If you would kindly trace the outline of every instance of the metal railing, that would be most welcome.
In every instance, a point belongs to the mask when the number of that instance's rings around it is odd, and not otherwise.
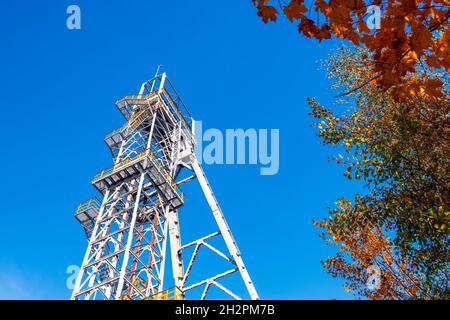
[[[130,118],[125,124],[118,128],[110,132],[105,136],[105,140],[117,134],[121,134],[126,130],[131,130],[142,122],[142,121],[138,124],[134,123],[133,125],[130,124],[146,111],[146,110],[147,109],[143,108],[130,117]]]
[[[150,109],[144,108],[142,108],[132,115],[127,121],[127,122],[120,127],[110,132],[105,136],[105,140],[117,134],[122,134],[124,131],[126,136],[133,130],[137,127],[144,121],[145,121],[145,117],[138,120],[139,117],[149,110]],[[155,110],[158,106],[155,106],[151,109]]]
[[[183,300],[184,296],[182,292],[177,286],[170,288],[157,293],[143,299],[144,300]],[[133,298],[127,293],[119,297],[119,300],[133,300]]]
[[[107,139],[110,137],[111,137],[117,134],[121,134],[125,129],[127,123],[124,124],[126,125],[123,125],[120,127],[110,132],[106,135],[104,139],[106,140]]]
[[[94,181],[100,180],[104,177],[109,175],[119,170],[124,167],[125,167],[131,162],[139,159],[145,157],[147,151],[142,151],[142,152],[135,155],[124,160],[123,160],[118,163],[103,170],[97,173],[94,177]]]
[[[170,288],[157,293],[153,295],[148,298],[150,300],[180,300],[184,299],[183,293],[182,292],[177,286]]]
[[[125,102],[123,101],[130,100],[147,100],[151,98],[151,97],[155,95],[155,94],[153,91],[152,93],[144,94],[135,94],[127,95],[116,101],[118,102],[115,103]]]
[[[156,158],[153,152],[151,151],[149,151],[149,156],[153,163],[164,176],[181,199],[182,200],[184,200],[184,193],[179,189],[177,184],[175,180],[172,177],[160,163],[156,161],[155,162]]]
[[[93,197],[89,199],[82,202],[78,204],[76,212],[76,214],[86,211],[90,209],[98,209],[101,207],[101,203],[99,199],[97,197]]]
[[[178,187],[177,183],[161,164],[157,161],[155,156],[153,152],[147,149],[133,156],[121,161],[120,162],[97,173],[94,177],[93,181],[97,181],[127,166],[134,161],[140,161],[144,159],[148,155],[152,163],[159,171],[165,178],[174,190],[177,193],[181,200],[184,200],[184,194]]]

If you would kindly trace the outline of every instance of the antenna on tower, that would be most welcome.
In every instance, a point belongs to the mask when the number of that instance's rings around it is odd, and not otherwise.
[[[163,65],[162,64],[158,64],[154,78],[155,77],[157,77],[159,75],[159,71],[160,69]]]
[[[152,82],[150,91],[153,91],[154,90],[154,86],[157,78],[158,78],[159,74],[159,71],[162,66],[162,64],[158,64],[155,74],[153,78],[153,81]]]
[[[162,64],[158,64],[156,71],[151,84],[150,91],[153,91],[156,80],[158,77],[160,69],[162,66]],[[142,84],[139,93],[141,95],[143,94],[145,90],[145,86],[151,81],[148,80],[143,83]]]

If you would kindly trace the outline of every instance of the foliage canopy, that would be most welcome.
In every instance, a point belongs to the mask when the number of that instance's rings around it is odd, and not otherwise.
[[[345,176],[350,179],[363,180],[368,191],[366,195],[356,195],[352,203],[346,199],[339,199],[337,208],[330,210],[330,217],[315,223],[326,231],[321,235],[330,242],[338,245],[342,252],[324,262],[326,268],[333,276],[341,276],[348,280],[347,286],[362,295],[374,298],[448,298],[450,293],[450,276],[449,271],[450,251],[450,96],[444,87],[442,100],[415,95],[406,101],[398,101],[393,97],[392,90],[384,91],[374,85],[360,86],[372,73],[364,57],[371,54],[364,49],[352,50],[343,48],[326,63],[329,76],[334,79],[334,88],[350,92],[344,102],[348,111],[337,112],[323,106],[313,99],[309,100],[312,115],[317,121],[318,135],[323,143],[340,148],[344,151],[332,158],[345,167]],[[369,292],[362,280],[368,278],[363,272],[371,264],[380,265],[387,287],[377,293]],[[424,77],[425,70],[418,69],[413,76],[419,78]],[[434,78],[446,84],[446,78],[435,73]]]
[[[281,0],[252,0],[257,9],[257,13],[265,23],[276,20],[281,11],[291,22],[297,23],[298,31],[306,37],[315,38],[319,40],[328,39],[334,36],[349,40],[353,45],[363,46],[369,50],[371,59],[371,75],[366,81],[376,83],[383,90],[394,88],[393,94],[395,98],[406,98],[413,95],[441,96],[442,82],[434,77],[430,77],[425,73],[423,78],[418,78],[415,72],[419,66],[436,71],[450,71],[450,0],[327,0],[290,0],[286,4]],[[368,8],[373,5],[377,5],[382,13],[380,30],[370,30],[367,24]]]

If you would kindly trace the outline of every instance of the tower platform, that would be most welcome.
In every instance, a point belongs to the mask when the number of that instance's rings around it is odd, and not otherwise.
[[[104,194],[107,189],[123,181],[131,179],[137,176],[141,173],[145,173],[165,198],[175,209],[183,205],[184,198],[184,194],[178,187],[176,183],[170,175],[157,160],[153,152],[146,150],[132,157],[128,158],[108,168],[103,170],[96,174],[92,182],[95,187],[103,194]]]
[[[91,234],[97,218],[101,204],[100,200],[96,196],[89,199],[80,203],[77,207],[76,212],[74,216],[77,221],[81,224],[85,232],[88,239],[90,238]]]

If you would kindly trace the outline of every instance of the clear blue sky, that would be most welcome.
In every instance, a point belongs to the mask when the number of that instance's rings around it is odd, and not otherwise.
[[[66,266],[81,263],[86,246],[82,229],[72,217],[77,203],[97,193],[89,183],[97,171],[111,164],[110,154],[103,140],[105,134],[120,125],[123,120],[114,105],[115,100],[126,94],[138,92],[140,82],[152,76],[157,64],[162,64],[194,116],[203,121],[204,128],[280,128],[280,172],[274,176],[261,176],[256,166],[207,166],[205,170],[227,217],[261,297],[269,299],[348,298],[339,281],[330,277],[319,262],[332,252],[316,235],[320,232],[311,224],[312,218],[326,216],[326,208],[341,196],[353,194],[358,188],[343,177],[341,168],[327,160],[330,150],[320,145],[308,116],[307,96],[316,96],[321,102],[329,103],[334,93],[328,90],[328,82],[315,62],[326,57],[337,42],[320,43],[299,36],[294,25],[284,22],[265,26],[257,16],[250,0],[217,1],[203,0],[179,1],[133,0],[127,1],[42,0],[38,1],[0,1],[0,93],[2,113],[2,138],[1,169],[0,298],[26,298],[67,299],[71,293],[66,287]],[[66,27],[66,7],[71,4],[80,5],[82,13],[82,30],[70,32]],[[199,197],[193,197],[192,209],[202,205]],[[187,208],[179,214],[190,215]]]

